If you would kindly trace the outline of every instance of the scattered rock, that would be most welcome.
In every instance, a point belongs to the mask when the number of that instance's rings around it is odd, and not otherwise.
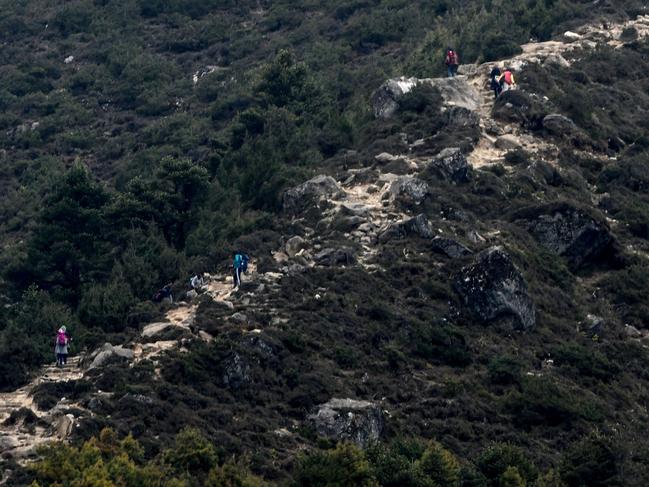
[[[75,56],[69,55],[71,56],[67,56],[64,60],[64,64],[69,64],[73,62],[75,58],[73,57]]]
[[[240,312],[237,312],[230,316],[229,320],[235,323],[242,324],[247,324],[248,322],[248,317],[244,314]]]
[[[601,336],[604,330],[605,323],[606,323],[604,318],[592,314],[588,314],[584,323],[586,332],[590,337],[597,336]]]
[[[498,123],[493,120],[489,118],[489,119],[484,120],[484,123],[485,131],[488,135],[497,136],[501,135],[504,133],[502,129]]]
[[[380,438],[384,427],[384,418],[381,409],[373,402],[348,399],[338,399],[334,398],[324,404],[319,405],[316,411],[307,418],[314,427],[319,435],[339,441],[350,441],[361,447],[365,447]]]
[[[303,238],[299,236],[294,236],[287,240],[285,246],[286,254],[290,257],[294,257],[299,251],[305,249],[307,244]]]
[[[111,358],[117,358],[130,361],[134,356],[133,350],[127,349],[122,346],[114,346],[109,343],[105,343],[102,347],[96,350],[89,356],[90,364],[86,369],[89,370],[105,365]]]
[[[554,66],[562,68],[570,68],[570,63],[561,55],[557,53],[553,53],[546,58],[544,62],[544,66]]]
[[[386,163],[387,162],[391,162],[399,159],[399,157],[393,155],[385,152],[384,152],[375,156],[375,160],[378,162]]]
[[[465,246],[455,240],[445,237],[437,236],[432,239],[432,248],[434,251],[442,253],[453,259],[463,257],[472,254],[473,252]]]
[[[161,333],[171,327],[176,326],[172,323],[168,322],[163,322],[159,323],[154,323],[144,326],[140,336],[147,337],[151,337]]]
[[[283,198],[283,205],[285,210],[293,211],[302,208],[307,205],[315,199],[326,197],[340,197],[344,195],[344,192],[335,180],[331,176],[319,175],[304,183],[296,187],[290,189],[285,192]]]
[[[571,136],[578,132],[578,129],[574,122],[569,118],[560,114],[550,114],[544,117],[542,123],[544,128],[553,135],[562,136]]]
[[[355,263],[355,258],[351,249],[347,248],[326,248],[314,255],[314,261],[319,265],[328,266],[351,265]]]
[[[567,31],[563,34],[563,38],[564,42],[571,43],[579,40],[583,37],[579,34],[571,31]]]
[[[462,151],[458,148],[448,148],[441,151],[432,161],[430,167],[440,173],[443,178],[450,180],[456,183],[464,183],[468,182],[472,179],[473,171],[472,167],[468,162]]]
[[[641,338],[643,337],[643,333],[635,327],[629,324],[625,325],[625,332],[629,337],[634,338]]]
[[[468,312],[476,319],[484,324],[505,320],[510,324],[513,329],[526,330],[532,329],[536,324],[535,311],[535,306],[528,293],[527,284],[507,253],[500,247],[493,247],[478,254],[471,265],[462,268],[454,282],[454,286]]]
[[[400,176],[391,185],[389,191],[394,200],[407,205],[419,205],[430,192],[430,188],[426,182],[418,178],[409,176]]]
[[[222,381],[225,387],[235,390],[240,388],[250,383],[250,367],[246,361],[236,352],[233,352],[228,358],[223,361],[222,365],[223,369],[222,374]]]
[[[68,438],[72,432],[73,427],[75,418],[72,414],[66,414],[59,417],[54,427],[56,436],[62,440]]]
[[[155,400],[148,396],[141,394],[126,393],[125,395],[120,398],[118,402],[123,403],[137,403],[147,405],[149,406],[154,404]]]
[[[445,115],[448,126],[452,128],[477,128],[480,124],[480,117],[477,112],[460,106],[452,106],[445,111]]]
[[[495,147],[502,150],[513,150],[522,148],[522,147],[517,137],[511,134],[507,134],[497,137],[495,143]]]
[[[424,214],[420,214],[415,217],[404,221],[395,223],[389,226],[388,229],[381,233],[378,238],[380,242],[384,243],[392,239],[399,239],[411,236],[418,236],[422,238],[429,239],[433,238],[435,234],[432,225]]]
[[[540,244],[549,250],[568,259],[569,263],[573,269],[578,268],[597,259],[610,249],[613,243],[614,239],[605,223],[597,220],[584,211],[566,203],[558,205],[548,205],[521,210],[514,215],[514,219],[528,230]]]

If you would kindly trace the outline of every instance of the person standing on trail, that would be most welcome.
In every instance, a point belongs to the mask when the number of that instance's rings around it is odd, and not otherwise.
[[[55,341],[55,351],[57,362],[57,367],[63,367],[67,362],[68,348],[70,340],[71,340],[68,334],[65,326],[61,326],[61,328],[57,331],[57,335]]]
[[[516,84],[514,76],[510,68],[505,68],[503,73],[499,79],[499,83],[501,88],[501,92],[509,91],[510,90],[515,89]]]
[[[459,58],[455,50],[450,47],[448,47],[446,52],[445,63],[447,67],[447,73],[448,77],[455,77],[457,74],[459,63]]]
[[[245,253],[239,251],[233,252],[233,287],[235,288],[241,285],[241,272],[246,273],[247,269],[249,258]]]
[[[490,73],[490,84],[491,88],[494,92],[495,98],[499,96],[502,90],[499,79],[501,75],[501,70],[496,64],[492,69]]]

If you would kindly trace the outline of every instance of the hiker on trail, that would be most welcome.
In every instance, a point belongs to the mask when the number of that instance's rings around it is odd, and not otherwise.
[[[504,73],[499,77],[499,83],[501,88],[501,92],[508,91],[514,89],[516,85],[514,76],[510,68],[505,68]]]
[[[68,334],[65,326],[61,326],[61,328],[57,331],[57,335],[55,341],[55,345],[56,363],[57,367],[63,367],[67,362],[68,348],[70,340],[71,340]]]
[[[156,292],[152,300],[157,303],[161,302],[165,299],[168,299],[169,303],[173,303],[172,285],[170,282],[161,289]]]
[[[233,287],[238,287],[241,283],[241,273],[246,273],[247,269],[249,258],[245,253],[239,251],[233,252]]]
[[[497,65],[492,68],[490,75],[490,84],[491,88],[494,92],[495,98],[499,96],[502,90],[499,79],[501,75],[501,70]]]
[[[447,67],[447,73],[448,77],[455,77],[457,74],[459,63],[459,58],[455,50],[450,47],[448,47],[446,52],[445,63]]]
[[[202,289],[204,285],[204,281],[202,275],[196,274],[190,279],[190,285],[192,289],[198,292],[202,291]]]

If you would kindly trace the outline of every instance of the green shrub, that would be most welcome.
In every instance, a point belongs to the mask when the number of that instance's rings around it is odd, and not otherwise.
[[[335,449],[327,451],[316,451],[301,458],[298,462],[295,474],[295,485],[307,487],[379,487],[372,475],[370,466],[362,450],[350,443],[338,445]]]
[[[488,363],[488,375],[491,383],[499,385],[506,385],[517,384],[520,382],[522,374],[522,363],[517,359],[510,357],[495,357]]]
[[[571,446],[569,450],[565,453],[559,470],[561,477],[568,487],[581,487],[586,485],[590,487],[613,487],[623,485],[620,478],[620,470],[619,461],[621,454],[619,447],[606,438],[599,435],[594,434]]]
[[[488,487],[500,487],[503,476],[509,471],[507,475],[510,478],[519,478],[530,484],[535,481],[538,476],[537,469],[524,452],[514,445],[503,443],[498,443],[491,446],[481,453],[476,463],[481,473],[486,477]]]

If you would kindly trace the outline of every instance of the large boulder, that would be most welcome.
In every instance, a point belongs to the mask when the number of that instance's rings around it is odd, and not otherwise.
[[[443,150],[431,161],[430,168],[446,179],[456,183],[465,183],[471,181],[473,174],[473,169],[462,152],[459,148],[447,148]]]
[[[431,246],[434,251],[444,254],[453,259],[463,257],[472,254],[471,250],[462,244],[452,239],[445,237],[437,236],[432,239]]]
[[[542,120],[548,113],[545,100],[537,96],[529,94],[522,90],[511,90],[501,94],[496,100],[492,112],[492,118],[498,121],[508,123],[516,123],[534,129],[538,129],[542,127]]]
[[[86,370],[89,370],[100,367],[102,367],[110,361],[115,359],[123,361],[129,361],[133,360],[134,356],[133,350],[125,348],[122,346],[114,346],[109,343],[105,343],[103,346],[93,352],[88,358],[90,362]]]
[[[472,112],[478,111],[480,104],[480,96],[476,89],[469,83],[464,76],[450,78],[434,78],[422,79],[401,77],[387,80],[373,95],[371,101],[374,114],[377,118],[387,119],[393,116],[399,108],[398,100],[418,85],[427,85],[437,89],[440,93],[442,98],[442,109],[446,110],[456,106]],[[463,117],[464,121],[470,121],[465,115]]]
[[[352,265],[356,261],[352,250],[348,248],[326,248],[314,255],[314,260],[316,264],[324,266],[331,266],[329,267],[344,265]]]
[[[614,239],[606,223],[595,218],[585,211],[566,203],[559,205],[549,205],[521,210],[513,216],[518,224],[526,228],[540,244],[549,250],[566,258],[573,270],[599,258],[612,248]]]
[[[331,176],[319,175],[298,186],[287,190],[283,196],[283,203],[284,209],[289,211],[294,210],[299,210],[315,200],[328,197],[340,197],[345,194],[337,182]]]
[[[532,329],[536,325],[535,306],[528,293],[527,284],[507,253],[501,247],[492,247],[477,255],[473,263],[461,269],[454,282],[454,287],[467,311],[478,321],[484,324],[503,322],[513,329],[522,330]]]
[[[430,188],[426,182],[418,178],[410,176],[400,176],[393,181],[389,190],[390,194],[394,200],[408,206],[413,205],[419,205],[426,197],[430,192]]]
[[[463,128],[477,128],[480,124],[480,117],[477,112],[460,106],[451,106],[444,112],[448,127],[456,129]]]
[[[237,352],[234,352],[221,363],[221,380],[223,385],[229,389],[236,390],[248,385],[251,381],[250,374],[250,366],[246,360]]]
[[[399,222],[392,224],[383,232],[378,236],[379,242],[385,242],[394,239],[400,239],[413,236],[417,236],[426,239],[430,239],[434,237],[435,233],[431,223],[424,214],[420,214],[415,217]]]
[[[384,420],[382,411],[375,403],[350,399],[338,399],[334,398],[326,403],[319,405],[314,412],[307,418],[319,435],[338,441],[350,441],[361,447],[366,446],[380,438],[384,427]]]
[[[579,130],[573,121],[569,118],[560,114],[553,113],[543,117],[543,127],[552,134],[558,136],[570,136],[576,134]]]

